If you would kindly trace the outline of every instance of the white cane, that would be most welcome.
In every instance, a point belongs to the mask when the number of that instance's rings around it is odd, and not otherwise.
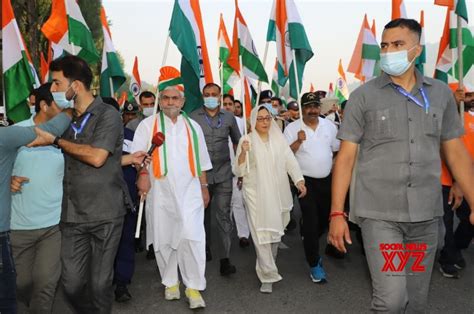
[[[140,232],[142,219],[143,214],[143,210],[145,199],[145,194],[142,194],[140,198],[140,201],[138,213],[137,224],[136,228],[135,237],[137,240],[140,236]]]

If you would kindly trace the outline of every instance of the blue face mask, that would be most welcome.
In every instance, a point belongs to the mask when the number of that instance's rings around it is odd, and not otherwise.
[[[278,111],[270,104],[272,103],[264,103],[263,105],[270,113],[273,117],[277,116],[278,115]]]
[[[73,107],[73,101],[71,100],[67,100],[66,96],[66,92],[52,92],[52,95],[54,100],[58,107],[62,109],[71,108]]]
[[[216,109],[219,105],[219,99],[216,97],[205,97],[204,100],[204,106],[209,109]]]
[[[401,51],[394,52],[380,53],[380,65],[382,70],[386,73],[392,76],[399,76],[405,73],[411,65],[416,58],[415,58],[410,62],[408,59],[408,52],[415,48],[416,46],[409,49]]]

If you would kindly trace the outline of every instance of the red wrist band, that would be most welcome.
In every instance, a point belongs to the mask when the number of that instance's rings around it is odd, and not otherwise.
[[[329,216],[329,220],[331,220],[331,218],[338,216],[344,216],[346,218],[348,217],[347,213],[343,211],[338,211],[334,212],[331,212]]]

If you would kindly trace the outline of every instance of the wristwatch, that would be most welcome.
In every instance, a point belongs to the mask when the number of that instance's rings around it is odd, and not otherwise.
[[[59,148],[59,141],[61,138],[60,136],[56,136],[53,142],[53,145],[57,148]]]

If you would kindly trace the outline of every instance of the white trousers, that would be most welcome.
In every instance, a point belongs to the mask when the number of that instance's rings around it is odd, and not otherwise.
[[[237,188],[237,182],[238,178],[234,176],[233,181],[233,186],[231,204],[231,208],[234,218],[237,230],[238,238],[249,238],[250,232],[247,219],[245,206],[244,205],[244,201],[242,195],[242,191]]]
[[[187,288],[199,290],[205,290],[206,286],[205,271],[206,262],[205,245],[205,241],[194,241],[182,239],[178,246],[177,250],[172,249],[171,246],[165,246],[154,252],[162,280],[162,284],[168,287],[174,286],[179,282],[178,269],[181,274],[182,281]]]

